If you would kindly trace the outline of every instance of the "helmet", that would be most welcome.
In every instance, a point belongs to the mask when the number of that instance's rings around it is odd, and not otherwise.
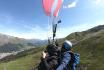
[[[70,50],[72,47],[72,43],[70,41],[66,40],[65,42],[64,40],[63,46],[66,50]]]

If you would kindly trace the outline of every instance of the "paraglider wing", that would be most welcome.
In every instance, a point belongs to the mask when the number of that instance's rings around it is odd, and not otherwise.
[[[60,9],[63,2],[63,0],[42,0],[44,10],[47,16],[52,16],[57,17]]]
[[[45,10],[46,15],[50,16],[51,14],[51,10],[54,0],[42,0],[43,6],[44,12]]]
[[[60,9],[63,2],[63,0],[42,0],[43,8],[47,16],[48,16],[52,17],[52,21],[53,35],[53,41],[54,43],[54,38],[56,35],[57,24],[55,24],[55,20],[56,20]],[[60,21],[56,23],[61,23],[61,21]]]
[[[53,6],[54,9],[51,11],[54,11],[50,13],[55,17],[57,17],[60,9],[63,2],[63,0],[55,0]]]

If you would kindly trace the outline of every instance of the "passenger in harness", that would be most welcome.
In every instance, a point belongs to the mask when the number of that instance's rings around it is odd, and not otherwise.
[[[71,51],[72,47],[72,43],[70,41],[66,40],[63,44],[63,45],[61,49],[61,57],[60,62],[56,70],[76,70],[76,66],[79,62],[79,54],[78,53],[74,53]]]
[[[58,63],[58,53],[57,55],[58,50],[56,46],[52,44],[51,44],[47,46],[46,51],[47,52],[43,52],[43,57],[42,55],[41,61],[38,67],[38,70],[56,70]]]

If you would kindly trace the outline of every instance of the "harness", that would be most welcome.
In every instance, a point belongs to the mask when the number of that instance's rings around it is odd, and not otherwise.
[[[66,67],[69,69],[67,70],[72,70],[74,62],[74,53],[73,52],[69,52],[69,53],[71,56],[71,60],[69,62]]]

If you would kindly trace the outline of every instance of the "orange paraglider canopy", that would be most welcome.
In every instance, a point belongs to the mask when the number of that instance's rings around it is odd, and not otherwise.
[[[52,16],[57,17],[60,9],[63,2],[63,0],[42,0],[43,8],[47,16]]]

